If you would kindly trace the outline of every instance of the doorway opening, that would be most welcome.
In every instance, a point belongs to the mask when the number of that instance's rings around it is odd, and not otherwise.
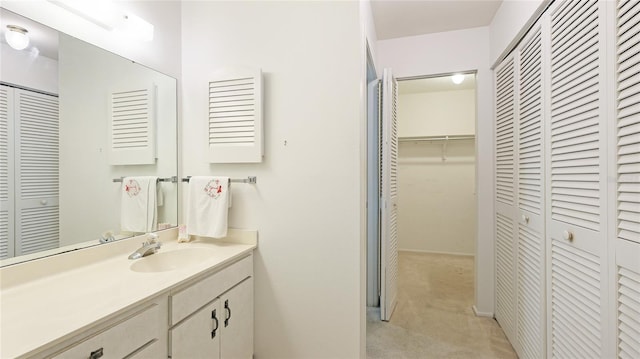
[[[398,205],[397,221],[398,229],[398,297],[396,309],[389,322],[405,330],[416,329],[439,314],[437,306],[455,316],[462,314],[473,317],[475,265],[476,207],[476,90],[475,71],[416,78],[398,79],[398,163],[397,167]],[[380,169],[379,164],[380,146],[374,147],[372,139],[379,139],[379,133],[372,133],[373,128],[380,128],[379,110],[375,112],[369,104],[368,148],[368,199],[367,286],[368,324],[379,325],[380,283],[380,217],[375,218],[376,207],[381,201],[373,202],[373,192],[378,190]],[[376,90],[369,86],[369,103],[376,99]],[[429,329],[422,331],[437,339],[440,333]],[[439,327],[440,323],[430,323],[433,328]]]

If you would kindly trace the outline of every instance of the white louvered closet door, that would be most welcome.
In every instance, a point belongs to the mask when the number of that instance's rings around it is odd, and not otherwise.
[[[58,99],[52,96],[16,89],[15,94],[15,113],[16,123],[15,134],[16,140],[15,147],[16,187],[15,217],[16,223],[16,256],[58,247],[59,241],[59,208],[58,204],[59,188],[59,177],[58,173],[59,157],[59,146]]]
[[[544,204],[543,138],[543,92],[542,31],[539,26],[532,29],[530,34],[517,49],[518,81],[518,107],[517,195],[518,202],[517,265],[516,295],[517,305],[517,342],[516,349],[520,358],[543,358],[545,354],[545,279]]]
[[[629,359],[640,358],[640,1],[617,1],[616,18],[617,81],[616,96],[616,123],[615,156],[617,176],[616,199],[617,218],[615,246],[616,273],[617,353],[619,358]]]
[[[606,231],[606,145],[607,112],[604,103],[606,62],[604,40],[605,2],[578,0],[555,2],[550,10],[550,71],[550,121],[546,141],[548,145],[547,170],[548,205],[547,216],[548,259],[550,263],[550,282],[548,286],[549,356],[556,358],[600,358],[610,356],[605,316],[607,312]]]
[[[511,343],[517,343],[516,330],[517,326],[516,317],[516,228],[516,197],[515,176],[517,169],[515,161],[516,147],[516,68],[514,56],[510,56],[495,70],[496,98],[495,110],[496,114],[495,134],[496,138],[496,172],[495,176],[496,204],[496,222],[495,261],[496,297],[495,316]]]
[[[382,107],[381,137],[382,141],[381,164],[382,173],[380,186],[382,191],[381,206],[381,301],[381,319],[386,321],[390,319],[397,301],[398,261],[397,200],[398,199],[397,172],[398,143],[397,122],[397,111],[398,87],[390,69],[385,69],[383,74],[381,99]]]
[[[0,84],[0,259],[2,259],[14,256],[14,242],[13,244],[14,232],[13,197],[14,188],[13,169],[13,121],[13,89]]]

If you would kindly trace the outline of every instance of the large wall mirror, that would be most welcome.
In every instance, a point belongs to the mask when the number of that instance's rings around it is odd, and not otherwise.
[[[177,226],[177,81],[173,78],[20,16],[0,7],[1,42],[0,83],[0,260],[0,265],[8,265],[18,262],[123,238],[145,232]],[[27,48],[19,50],[9,45],[4,35],[8,24],[27,29],[31,40]],[[126,197],[146,190],[146,196],[132,208]],[[141,209],[151,219],[137,220]],[[130,224],[141,221],[147,223],[141,227]]]

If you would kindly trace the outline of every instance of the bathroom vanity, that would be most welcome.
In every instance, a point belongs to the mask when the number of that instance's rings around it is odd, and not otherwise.
[[[253,251],[257,245],[257,232],[229,229],[229,236],[223,240],[201,239],[187,243],[178,243],[176,229],[158,232],[163,247],[155,254],[135,260],[126,259],[145,240],[143,236],[1,268],[0,317],[0,358],[7,358],[173,358],[250,358],[253,353]]]

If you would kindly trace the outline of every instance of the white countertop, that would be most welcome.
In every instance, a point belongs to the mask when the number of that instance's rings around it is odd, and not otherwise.
[[[172,288],[187,280],[207,271],[221,267],[245,256],[257,247],[257,233],[253,231],[230,231],[228,240],[200,240],[187,243],[178,243],[175,239],[178,232],[174,229],[160,232],[160,240],[163,245],[159,252],[188,247],[215,248],[215,254],[203,261],[170,271],[146,273],[132,271],[130,267],[134,261],[127,259],[128,255],[140,246],[141,239],[136,237],[121,241],[7,267],[0,269],[0,358],[14,358],[57,344],[79,333],[103,319],[111,317]]]

